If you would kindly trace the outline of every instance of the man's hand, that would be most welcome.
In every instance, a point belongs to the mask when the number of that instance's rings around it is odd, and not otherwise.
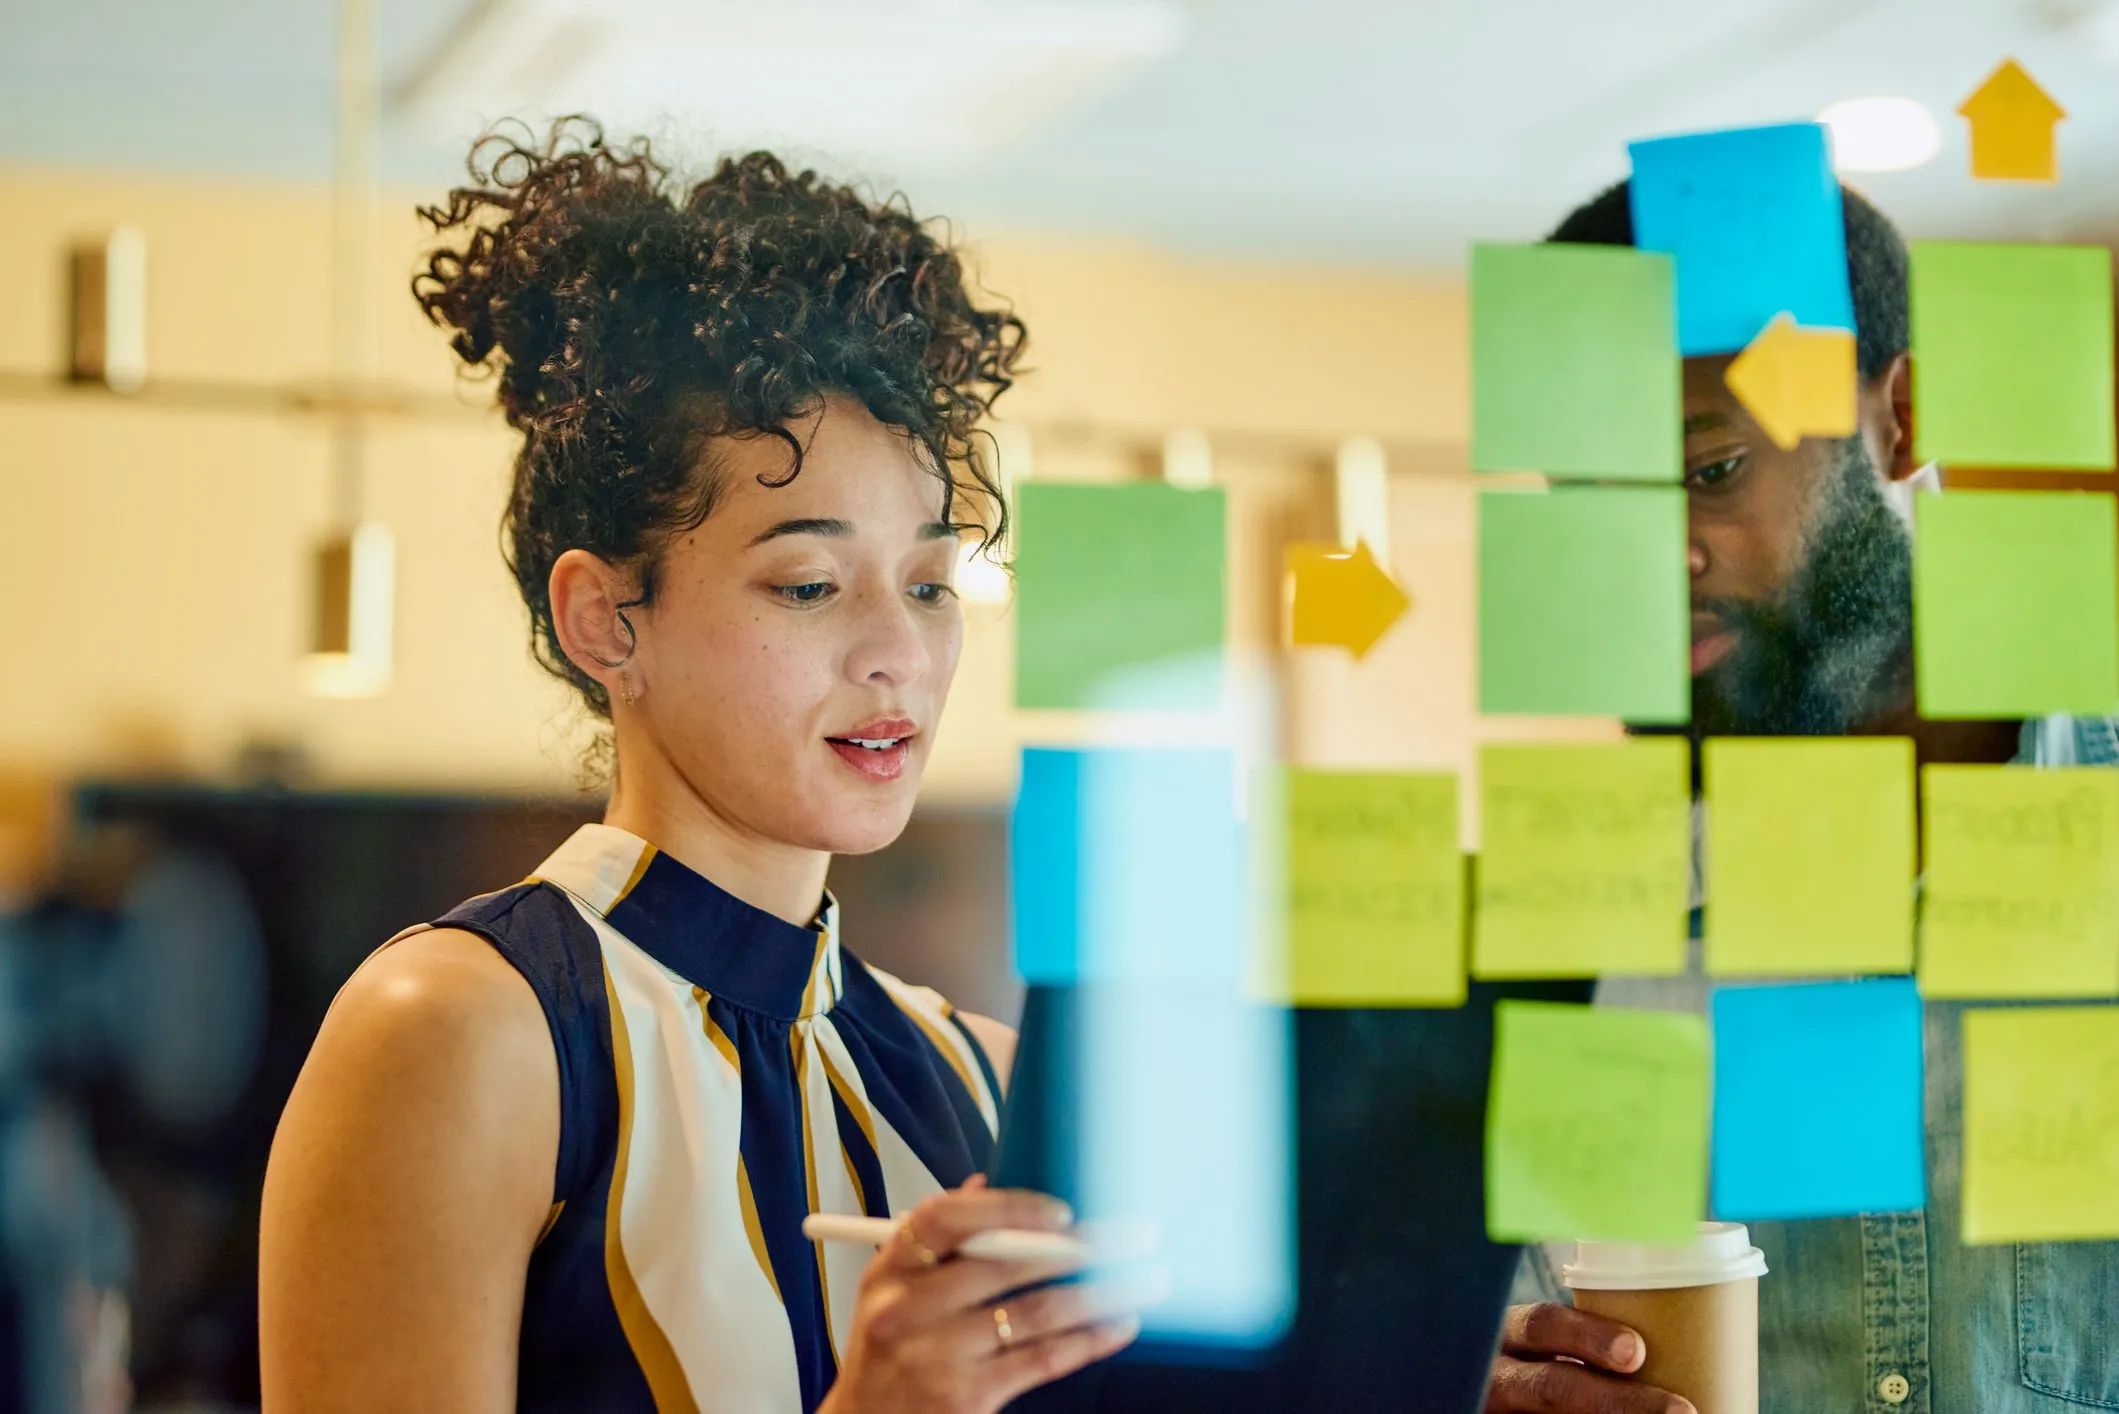
[[[1509,1307],[1488,1391],[1486,1414],[1697,1414],[1692,1403],[1678,1396],[1621,1377],[1641,1367],[1646,1357],[1645,1340],[1623,1324],[1561,1303]]]

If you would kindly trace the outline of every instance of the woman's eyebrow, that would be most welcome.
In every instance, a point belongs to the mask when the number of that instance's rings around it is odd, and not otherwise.
[[[755,546],[776,538],[789,535],[812,534],[840,538],[852,537],[855,528],[850,521],[830,518],[798,518],[780,522],[754,538],[750,545]]]

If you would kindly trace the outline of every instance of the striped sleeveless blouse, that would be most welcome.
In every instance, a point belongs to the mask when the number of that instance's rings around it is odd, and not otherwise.
[[[798,927],[742,902],[630,832],[593,823],[582,827],[520,885],[470,900],[426,927],[454,927],[482,936],[527,979],[547,1015],[557,1053],[562,1107],[553,1214],[530,1259],[520,1341],[518,1408],[524,1411],[703,1411],[713,1414],[814,1410],[832,1386],[869,1250],[805,1240],[799,1226],[809,1211],[891,1216],[987,1167],[997,1121],[997,1081],[980,1046],[938,993],[908,985],[842,951],[831,899],[813,928]]]

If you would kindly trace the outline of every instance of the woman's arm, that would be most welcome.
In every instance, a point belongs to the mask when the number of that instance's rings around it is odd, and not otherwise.
[[[519,1330],[527,1261],[550,1210],[559,1133],[558,1065],[543,1012],[525,980],[481,939],[460,930],[436,929],[402,940],[366,963],[344,987],[327,1017],[280,1120],[264,1185],[260,1247],[260,1310],[263,1404],[266,1414],[307,1414],[421,1408],[496,1414],[514,1409]]]
[[[1017,1030],[996,1020],[974,1013],[959,1011],[958,1016],[984,1049],[1004,1092],[1008,1085],[1018,1039]]]

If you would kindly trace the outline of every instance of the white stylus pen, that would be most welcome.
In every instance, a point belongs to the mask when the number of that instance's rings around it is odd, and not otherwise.
[[[1014,1229],[989,1229],[970,1236],[955,1249],[962,1256],[999,1261],[1078,1263],[1088,1260],[1088,1244],[1064,1233]],[[879,1247],[891,1240],[900,1224],[897,1220],[847,1215],[814,1213],[804,1217],[802,1233],[811,1240],[856,1243]]]

